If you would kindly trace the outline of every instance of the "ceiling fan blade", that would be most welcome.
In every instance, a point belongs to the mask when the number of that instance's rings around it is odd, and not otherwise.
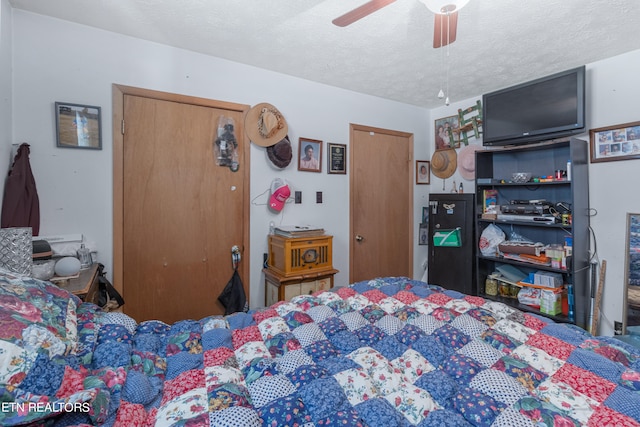
[[[458,15],[458,11],[454,11],[447,14],[435,14],[433,46],[433,47],[438,48],[454,42],[456,39]]]
[[[344,27],[349,25],[365,17],[390,4],[397,0],[371,0],[362,5],[348,12],[333,20],[332,23],[337,26]]]

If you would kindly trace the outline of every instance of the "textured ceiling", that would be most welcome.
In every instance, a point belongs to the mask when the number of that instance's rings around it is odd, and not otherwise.
[[[400,0],[345,28],[333,26],[332,19],[362,4],[367,0],[136,0],[119,1],[97,0],[9,0],[13,7],[222,58],[400,102],[431,108],[443,105],[437,94],[441,87],[445,88],[448,74],[450,100],[456,101],[640,48],[640,0],[472,0],[459,12],[457,40],[447,48],[433,49],[432,44],[434,16],[419,0]]]

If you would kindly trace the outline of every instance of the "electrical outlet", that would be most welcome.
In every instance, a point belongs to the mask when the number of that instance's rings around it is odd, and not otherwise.
[[[299,204],[302,203],[302,195],[301,191],[295,191],[295,204]]]
[[[317,191],[319,192],[316,192],[316,203],[320,203],[319,204],[323,203],[323,195],[321,191]]]

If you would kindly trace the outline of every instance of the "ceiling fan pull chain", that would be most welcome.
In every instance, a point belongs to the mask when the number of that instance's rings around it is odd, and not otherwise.
[[[446,48],[447,50],[446,54],[447,58],[446,71],[446,95],[445,104],[447,107],[450,103],[449,94],[449,83],[450,61],[450,56],[449,58],[450,50],[450,12],[447,11],[447,44]]]

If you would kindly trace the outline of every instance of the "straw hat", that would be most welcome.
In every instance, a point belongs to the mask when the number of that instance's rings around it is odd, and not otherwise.
[[[254,144],[264,147],[272,146],[282,140],[288,134],[288,127],[284,117],[277,108],[270,104],[266,103],[260,103],[251,108],[248,112],[245,118],[245,131]]]
[[[457,154],[454,148],[448,148],[450,149],[439,150],[435,151],[431,159],[431,171],[436,177],[444,179],[451,177],[457,168]]]
[[[459,172],[463,179],[468,180],[475,180],[475,152],[481,149],[481,146],[478,144],[468,144],[459,151],[457,155],[458,157],[458,168]]]

